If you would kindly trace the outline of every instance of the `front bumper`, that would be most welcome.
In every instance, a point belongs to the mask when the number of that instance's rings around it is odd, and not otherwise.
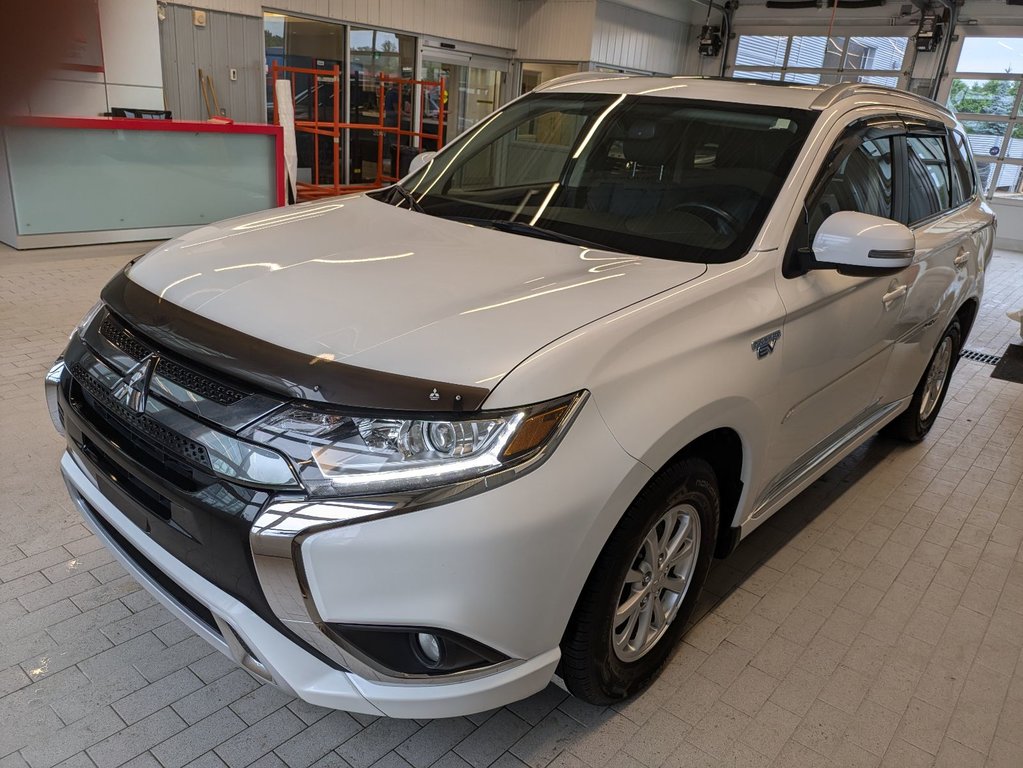
[[[560,657],[557,648],[500,673],[462,683],[422,685],[373,683],[327,665],[275,630],[241,602],[187,568],[149,540],[145,533],[124,516],[101,494],[69,452],[61,460],[61,469],[72,499],[89,526],[131,574],[172,613],[218,650],[259,676],[311,704],[354,712],[395,717],[448,717],[486,710],[527,696],[543,688],[550,681]],[[117,542],[99,516],[165,575],[209,610],[217,624],[216,630],[209,627],[139,565],[135,557]]]
[[[611,436],[593,404],[589,402],[547,463],[522,478],[469,498],[387,518],[358,521],[311,534],[297,548],[313,613],[326,622],[383,626],[431,626],[459,633],[505,653],[511,660],[484,674],[425,680],[387,680],[330,665],[274,627],[245,604],[172,556],[99,490],[88,461],[69,451],[60,464],[71,495],[87,522],[126,567],[161,602],[212,645],[258,675],[313,704],[363,713],[416,718],[464,715],[501,706],[539,691],[551,680],[559,660],[561,635],[592,564],[622,512],[651,473],[624,453]],[[295,595],[272,595],[276,585],[261,583],[272,605]],[[192,600],[213,617],[199,618]],[[277,615],[291,631],[298,629],[286,616]]]

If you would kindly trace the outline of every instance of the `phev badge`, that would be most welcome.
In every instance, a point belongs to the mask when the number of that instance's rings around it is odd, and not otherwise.
[[[767,335],[754,341],[751,346],[758,359],[762,359],[773,352],[776,344],[781,335],[781,330],[777,330]]]

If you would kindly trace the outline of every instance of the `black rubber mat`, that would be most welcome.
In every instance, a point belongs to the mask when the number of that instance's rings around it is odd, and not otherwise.
[[[1010,344],[991,374],[992,378],[1004,380],[1017,383],[1023,383],[1023,345],[1018,345]]]

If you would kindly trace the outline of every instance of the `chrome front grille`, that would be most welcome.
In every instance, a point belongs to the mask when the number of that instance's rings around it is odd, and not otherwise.
[[[71,366],[70,371],[73,377],[92,398],[121,423],[163,449],[175,454],[191,462],[207,468],[212,466],[206,448],[198,443],[168,429],[146,414],[139,414],[122,405],[112,398],[110,390],[89,373],[81,363],[76,362]]]

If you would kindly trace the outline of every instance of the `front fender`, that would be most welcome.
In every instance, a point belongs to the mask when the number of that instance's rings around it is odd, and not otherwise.
[[[628,454],[656,472],[689,443],[715,428],[728,427],[738,433],[743,443],[743,497],[737,510],[740,515],[772,469],[770,461],[764,461],[767,445],[776,428],[771,416],[782,411],[780,392],[782,356],[774,346],[758,355],[756,342],[782,332],[785,312],[774,282],[780,256],[775,252],[750,255],[735,264],[711,265],[703,277],[594,322],[546,346],[524,361],[495,388],[484,407],[495,408],[534,402],[581,389],[589,390],[610,432]],[[783,334],[776,344],[785,344]]]

